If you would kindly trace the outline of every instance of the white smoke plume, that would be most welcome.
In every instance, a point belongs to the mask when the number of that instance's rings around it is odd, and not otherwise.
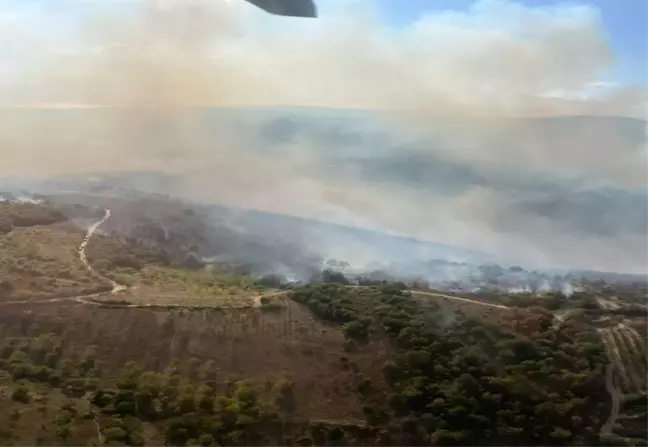
[[[645,272],[648,261],[645,220],[634,204],[647,185],[645,135],[632,139],[605,120],[603,125],[564,123],[565,128],[539,127],[508,118],[555,117],[584,115],[645,118],[646,94],[642,90],[606,84],[602,74],[614,68],[614,56],[607,44],[597,9],[585,6],[530,7],[504,0],[481,0],[466,12],[434,12],[407,26],[391,27],[365,1],[321,0],[321,18],[313,21],[272,17],[240,0],[151,0],[28,2],[5,0],[0,8],[0,59],[11,62],[0,68],[0,146],[3,159],[0,175],[7,178],[39,178],[101,172],[165,172],[179,178],[171,192],[190,198],[356,225],[513,257],[537,265]],[[300,134],[284,144],[280,152],[263,151],[262,122],[235,127],[206,119],[211,108],[279,106],[357,109],[382,112],[378,125],[397,142],[374,174],[389,173],[391,180],[377,176],[367,180],[355,164],[342,162],[340,169],[330,169],[332,146]],[[428,184],[412,185],[407,172],[398,177],[390,167],[391,157],[432,160],[438,170],[422,177]],[[592,206],[592,197],[616,204],[616,193],[632,196],[635,215],[627,217],[623,208]],[[445,166],[459,167],[480,177],[480,182],[453,175],[444,185],[435,184]],[[557,206],[582,195],[586,197],[575,205]],[[593,219],[605,220],[604,228],[592,228]],[[379,157],[366,148],[362,158]],[[457,186],[451,194],[441,190],[450,184]],[[417,141],[416,151],[404,143]]]

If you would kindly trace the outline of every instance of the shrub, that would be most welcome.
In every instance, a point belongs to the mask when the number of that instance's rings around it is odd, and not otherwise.
[[[283,309],[283,308],[284,307],[277,303],[268,302],[264,303],[262,300],[261,310],[265,312],[277,312]]]
[[[342,328],[346,337],[356,339],[365,339],[369,335],[368,328],[365,324],[358,320],[353,320],[343,325]]]
[[[11,397],[13,401],[24,403],[28,403],[30,398],[29,391],[29,390],[26,386],[22,385],[17,385],[19,386],[15,387],[12,393]]]

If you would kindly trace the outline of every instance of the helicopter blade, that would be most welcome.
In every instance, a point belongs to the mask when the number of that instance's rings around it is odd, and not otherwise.
[[[245,0],[247,1],[271,14],[285,16],[312,18],[317,18],[317,13],[316,6],[313,0]]]

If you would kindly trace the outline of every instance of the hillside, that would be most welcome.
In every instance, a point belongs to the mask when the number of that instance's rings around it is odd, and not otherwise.
[[[646,333],[634,328],[628,317],[646,314],[631,285],[597,285],[570,298],[564,296],[443,294],[412,283],[420,289],[408,292],[398,283],[358,286],[328,283],[349,281],[341,274],[325,270],[318,282],[283,291],[277,279],[251,277],[235,264],[213,262],[207,269],[194,255],[209,238],[208,230],[187,203],[158,199],[148,201],[84,197],[75,205],[69,196],[65,202],[22,203],[15,201],[0,204],[7,231],[1,236],[5,265],[26,265],[25,269],[7,268],[5,275],[13,286],[0,302],[0,418],[5,425],[0,434],[2,444],[90,444],[163,445],[167,444],[296,445],[616,445],[647,437],[634,421],[645,413]],[[616,400],[606,404],[610,392]]]
[[[65,214],[72,216],[82,210],[69,210],[48,205],[5,201],[0,203],[0,224],[1,228],[0,255],[0,274],[2,290],[0,300],[32,300],[58,298],[92,293],[109,290],[110,286],[100,279],[90,274],[79,260],[78,247],[83,239],[84,231],[73,224]],[[86,209],[86,217],[91,219],[94,213]]]
[[[397,262],[420,262],[432,259],[455,259],[477,261],[488,259],[485,254],[452,246],[385,234],[380,232],[278,214],[215,205],[185,202],[161,195],[137,193],[133,190],[112,188],[113,181],[104,180],[102,189],[93,194],[81,193],[52,193],[47,196],[53,202],[68,205],[72,203],[92,203],[111,208],[117,214],[105,227],[108,231],[125,232],[135,237],[155,238],[157,242],[164,241],[168,248],[178,245],[181,251],[195,246],[198,256],[235,264],[244,264],[262,274],[267,272],[294,274],[300,279],[307,279],[326,258],[343,259],[361,268],[383,266]],[[75,188],[79,190],[90,189],[81,182]],[[125,218],[120,217],[124,213],[129,215]]]
[[[97,430],[85,430],[92,419],[102,427],[101,436],[138,446],[133,435],[112,435],[110,427],[129,425],[128,431],[135,430],[133,416],[114,410],[99,410],[106,405],[88,401],[85,391],[94,392],[98,386],[114,386],[125,363],[135,361],[140,369],[167,375],[174,381],[179,380],[184,393],[190,392],[190,384],[207,380],[215,407],[217,394],[248,386],[238,380],[250,379],[264,401],[258,404],[267,414],[271,427],[276,425],[275,397],[295,392],[289,407],[300,409],[296,420],[306,420],[310,417],[359,419],[361,415],[356,396],[347,388],[348,374],[340,370],[339,359],[345,355],[343,334],[314,319],[308,312],[281,296],[276,299],[250,300],[245,297],[260,296],[264,288],[246,275],[200,270],[200,266],[173,266],[173,256],[160,256],[159,247],[150,241],[103,233],[90,236],[87,248],[87,258],[96,277],[127,284],[127,290],[96,294],[87,289],[67,298],[30,296],[23,301],[9,299],[1,303],[0,329],[4,341],[1,350],[0,369],[5,371],[0,417],[7,417],[7,425],[0,434],[3,444],[44,443],[90,443],[96,441]],[[155,445],[163,442],[170,413],[157,422],[145,418],[136,423],[138,436]],[[84,268],[77,252],[84,233],[79,227],[76,239],[63,240],[55,248],[63,269],[66,261]],[[366,353],[353,356],[360,364],[376,369],[381,357]],[[54,234],[64,230],[41,221],[43,229]],[[22,228],[8,232],[3,238],[13,238]],[[64,258],[64,253],[76,253],[76,259]],[[273,444],[283,440],[281,431],[274,439]],[[172,410],[178,417],[185,410]],[[98,413],[87,418],[89,409]],[[251,418],[265,417],[253,412]],[[276,436],[270,428],[268,436]]]
[[[298,241],[307,240],[309,249],[324,258],[343,258],[363,265],[374,260],[385,264],[436,258],[462,262],[473,259],[510,265],[527,265],[533,269],[558,267],[623,272],[645,271],[648,216],[644,152],[646,122],[616,117],[570,116],[518,119],[458,118],[430,115],[422,124],[413,116],[376,112],[302,108],[240,109],[191,108],[179,123],[155,127],[155,132],[133,135],[120,110],[106,109],[88,110],[16,110],[6,116],[7,127],[26,132],[42,123],[66,130],[66,147],[75,154],[87,154],[78,162],[80,171],[62,174],[59,179],[47,171],[41,181],[22,182],[11,186],[46,193],[66,191],[131,196],[138,191],[170,195],[210,205],[220,202],[233,208],[224,214],[230,218],[237,207],[363,227],[360,233],[343,228],[264,215],[235,218],[236,223],[245,222],[243,230],[256,232],[268,221],[273,236],[285,240],[287,231],[277,231],[277,227],[296,228]],[[194,165],[168,169],[155,165],[159,160],[198,160]],[[111,156],[105,165],[92,163],[113,150],[125,156]],[[385,234],[411,235],[417,242]],[[373,228],[384,234],[367,234],[363,230]],[[585,254],[578,247],[586,244],[592,248]],[[195,136],[185,142],[188,133]]]

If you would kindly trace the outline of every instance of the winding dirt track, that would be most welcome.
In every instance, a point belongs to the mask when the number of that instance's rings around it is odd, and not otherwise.
[[[102,275],[94,269],[88,261],[85,250],[91,238],[99,227],[109,219],[111,215],[111,209],[106,209],[103,217],[99,220],[95,222],[89,227],[83,240],[78,248],[79,259],[89,273],[111,284],[112,288],[110,292],[102,292],[76,296],[33,300],[10,300],[0,302],[0,306],[10,304],[14,305],[19,304],[45,304],[68,301],[75,301],[82,304],[99,306],[112,304],[109,300],[103,301],[96,299],[110,294],[117,294],[127,291],[128,287]],[[179,304],[167,304],[163,305],[153,304],[120,304],[119,308],[157,308],[190,309],[204,308],[200,306],[190,306]],[[260,306],[262,298],[267,298],[288,293],[288,291],[277,291],[255,297],[255,305]]]
[[[91,275],[101,278],[112,285],[112,289],[109,293],[104,292],[68,297],[34,300],[13,300],[0,302],[0,306],[7,304],[43,304],[66,301],[75,301],[83,304],[99,306],[104,305],[111,305],[110,301],[104,301],[96,300],[96,298],[110,294],[119,294],[129,289],[126,286],[118,283],[113,280],[102,275],[95,270],[88,261],[85,251],[87,245],[98,228],[110,218],[111,214],[111,209],[105,209],[104,216],[89,227],[85,236],[78,248],[79,259]],[[507,306],[488,303],[439,293],[418,291],[409,291],[414,295],[425,296],[455,300],[478,305],[502,309],[508,309]],[[199,306],[189,306],[180,304],[176,305],[170,304],[161,305],[155,304],[125,304],[118,307],[135,308],[160,308],[189,309],[202,308]],[[267,298],[287,294],[289,290],[284,291],[277,291],[255,297],[255,305],[260,306],[262,298]],[[367,286],[347,286],[355,288],[365,287]]]
[[[86,256],[85,249],[89,241],[99,226],[103,224],[111,215],[111,210],[106,208],[104,217],[90,226],[83,240],[78,249],[79,258],[88,272],[92,275],[102,278],[105,281],[109,282],[112,286],[111,295],[125,291],[127,287],[119,284],[113,280],[98,273],[89,263]]]
[[[111,284],[112,288],[109,294],[114,294],[128,290],[125,286],[117,283],[111,279],[100,274],[88,263],[85,249],[90,239],[97,229],[101,225],[110,217],[111,211],[106,209],[103,218],[95,222],[89,227],[85,236],[78,248],[79,259],[91,275],[98,277]],[[91,300],[96,297],[105,296],[107,292],[98,292],[89,294],[66,297],[55,298],[34,300],[10,300],[0,302],[0,305],[13,304],[44,304],[67,301],[76,301],[80,303],[97,305],[101,303]]]
[[[612,399],[612,407],[611,412],[606,422],[601,426],[600,435],[612,434],[612,429],[619,415],[622,395],[620,391],[616,387],[614,382],[615,362],[610,362],[607,367],[606,372],[606,387]]]

